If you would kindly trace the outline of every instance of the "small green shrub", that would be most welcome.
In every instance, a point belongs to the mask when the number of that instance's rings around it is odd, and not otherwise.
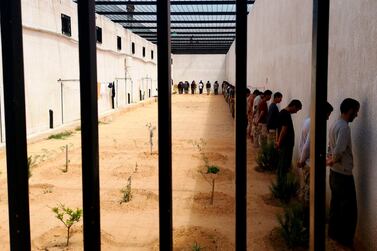
[[[195,242],[192,247],[192,251],[201,251],[202,249],[202,247],[196,242]]]
[[[28,156],[27,162],[28,170],[28,177],[29,179],[32,175],[32,168],[35,166],[36,162],[36,158],[35,158],[32,156]]]
[[[276,183],[273,183],[270,189],[274,197],[278,199],[282,202],[284,203],[288,203],[292,198],[297,196],[300,186],[298,181],[294,173],[290,172],[289,173],[283,174],[278,175]]]
[[[207,174],[217,174],[220,170],[217,166],[211,165],[213,166],[209,166],[207,169]]]
[[[48,139],[65,139],[70,136],[71,136],[73,132],[71,131],[66,131],[56,134],[54,134],[49,136]]]
[[[81,131],[81,126],[77,126],[75,129],[75,131]]]
[[[77,222],[79,222],[82,215],[82,209],[77,208],[76,210],[66,207],[62,204],[60,204],[56,207],[52,208],[52,210],[55,214],[56,218],[62,222],[67,229],[67,239],[66,246],[70,245],[69,244],[70,234],[70,230],[73,225]]]
[[[131,176],[129,176],[128,181],[126,187],[125,186],[122,190],[121,188],[122,195],[122,199],[120,203],[120,204],[122,203],[126,203],[130,201],[131,201],[132,197],[132,193],[131,188],[132,183]]]
[[[273,142],[269,143],[266,143],[262,144],[260,149],[256,158],[256,161],[260,169],[260,170],[265,171],[271,172],[276,170],[278,162],[278,153],[275,147]]]
[[[301,246],[308,247],[309,237],[309,219],[307,216],[310,208],[305,207],[301,204],[297,202],[290,204],[290,205],[284,209],[284,215],[277,215],[278,220],[280,225],[280,233],[286,242],[287,246],[290,248]]]

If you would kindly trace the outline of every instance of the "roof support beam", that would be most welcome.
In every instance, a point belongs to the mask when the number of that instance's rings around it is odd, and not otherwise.
[[[191,34],[213,34],[211,35],[220,34],[228,34],[235,35],[235,32],[175,32],[178,34],[172,34],[172,38],[173,38],[177,35],[182,34],[190,35]],[[145,35],[153,35],[157,33],[155,32],[146,32],[142,31],[138,32],[139,31],[135,31],[132,33],[137,34],[142,36]]]
[[[227,0],[222,1],[220,0],[216,0],[210,1],[206,0],[208,1],[171,1],[170,4],[173,5],[235,5],[237,1]],[[98,6],[123,5],[133,4],[131,5],[155,5],[158,3],[155,1],[132,1],[134,2],[126,1],[97,1],[94,3]],[[254,4],[255,0],[248,0],[247,3],[250,4]]]
[[[186,35],[182,35],[184,36],[176,36],[172,38],[172,42],[173,40],[186,39],[204,39],[202,38],[211,39],[230,39],[234,40],[235,38],[235,36],[221,35],[216,36],[216,35],[205,36],[201,35],[196,36],[192,35],[194,36]],[[152,34],[153,35],[140,35],[143,37],[149,39],[155,39],[156,41],[157,37],[156,36]]]
[[[202,30],[205,29],[211,29],[228,30],[235,30],[235,26],[227,27],[214,27],[216,26],[209,27],[205,27],[201,26],[197,27],[193,26],[184,27],[180,26],[182,27],[171,27],[171,30],[177,29],[176,30],[194,29]],[[157,27],[153,27],[139,26],[123,26],[124,28],[129,29],[147,30],[153,29],[157,29]]]
[[[200,12],[171,12],[171,16],[204,16],[202,15],[209,16],[223,16],[228,15],[235,16],[236,13],[231,11],[229,12],[223,12],[225,11],[220,12],[202,11]],[[135,12],[117,11],[97,11],[97,14],[104,15],[117,15],[126,16],[130,15],[137,16],[152,16],[150,15],[156,16],[156,12]]]
[[[235,20],[171,20],[171,23],[184,24],[235,24]],[[134,20],[119,19],[121,20],[112,20],[113,22],[118,23],[157,23],[157,21],[155,20],[138,20],[132,19]]]

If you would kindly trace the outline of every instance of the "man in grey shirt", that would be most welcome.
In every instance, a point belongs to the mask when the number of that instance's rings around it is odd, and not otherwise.
[[[353,172],[353,159],[351,133],[349,125],[357,116],[360,108],[359,102],[350,98],[346,98],[341,104],[340,108],[341,112],[341,117],[329,128],[329,156],[327,159],[327,165],[330,166],[330,182],[331,194],[330,211],[329,228],[328,233],[330,238],[335,240],[344,245],[353,247],[353,240],[357,223],[357,206],[356,193]]]

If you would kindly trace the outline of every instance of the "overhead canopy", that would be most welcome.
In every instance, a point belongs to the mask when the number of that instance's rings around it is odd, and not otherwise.
[[[172,53],[177,54],[226,54],[235,38],[235,27],[236,23],[235,19],[236,13],[235,5],[236,1],[232,0],[171,0],[171,25]],[[156,44],[157,41],[156,0],[141,0],[133,1],[111,0],[96,1],[96,13],[106,16],[113,21],[122,25],[136,34]],[[249,7],[256,0],[248,0]]]

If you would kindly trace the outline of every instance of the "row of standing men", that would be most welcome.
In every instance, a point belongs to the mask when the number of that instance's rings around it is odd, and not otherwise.
[[[358,115],[360,104],[357,100],[350,98],[345,98],[340,105],[340,116],[329,128],[327,156],[326,160],[326,164],[330,169],[330,181],[331,196],[328,233],[329,237],[344,246],[352,247],[357,223],[357,205],[355,184],[353,174],[353,158],[351,132],[349,125]],[[266,105],[272,96],[272,91],[268,90],[261,92],[256,90],[251,94],[249,89],[247,93],[248,115],[248,134],[255,146],[270,142],[274,143],[275,147],[278,152],[278,165],[277,167],[278,175],[284,175],[291,169],[295,139],[295,133],[291,115],[296,113],[302,109],[302,103],[296,99],[292,100],[287,106],[279,111],[278,105],[282,100],[283,95],[279,92],[274,93],[272,101],[269,107]],[[308,207],[309,202],[310,160],[310,117],[305,119],[302,127],[297,167],[301,169],[304,175],[304,183],[303,190],[304,202]],[[319,112],[325,114],[327,120],[331,114],[334,108],[330,103],[326,102]]]
[[[195,94],[196,92],[197,86],[199,89],[199,94],[201,94],[203,93],[204,85],[203,81],[201,79],[198,85],[196,83],[194,79],[191,83],[191,86],[190,83],[188,81],[182,82],[184,81],[180,81],[178,84],[178,93],[180,94],[184,94],[182,93],[188,94],[189,92],[190,86],[191,88],[191,94]],[[218,95],[219,86],[218,81],[215,81],[213,85],[214,93],[216,95]],[[211,89],[211,84],[208,80],[205,86],[206,87],[207,95],[210,95]]]

